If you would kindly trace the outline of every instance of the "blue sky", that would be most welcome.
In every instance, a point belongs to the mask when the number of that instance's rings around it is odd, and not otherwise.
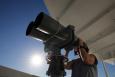
[[[0,0],[0,65],[6,66],[12,68],[29,73],[35,74],[37,75],[41,75],[39,76],[44,77],[45,74],[47,65],[43,65],[46,66],[46,67],[41,66],[36,69],[35,67],[33,70],[31,66],[29,66],[28,60],[31,55],[32,54],[36,53],[40,54],[43,53],[43,46],[42,42],[37,41],[28,37],[25,35],[26,31],[26,29],[30,21],[34,20],[38,13],[42,11],[43,12],[48,13],[46,8],[45,8],[44,4],[42,0]]]
[[[43,51],[44,46],[43,46],[42,42],[35,40],[30,38],[25,35],[26,31],[26,29],[30,21],[35,20],[36,16],[41,12],[46,12],[44,13],[48,14],[48,10],[47,10],[45,5],[44,4],[43,0],[0,0],[0,65],[6,66],[18,70],[33,74],[37,75],[41,77],[46,77],[46,75],[45,74],[48,66],[45,61],[43,65],[36,68],[33,67],[29,65],[29,59],[31,55],[35,53],[39,54],[43,54],[44,57],[44,49]],[[115,66],[107,64],[108,68],[110,71],[111,76],[109,77],[115,77],[115,73],[114,75],[113,71],[115,68]],[[103,69],[101,64],[100,62],[98,66],[99,68],[99,77],[105,77],[104,74]],[[70,55],[71,60],[73,58],[75,57],[72,55]],[[67,71],[68,75],[70,75],[70,71]]]

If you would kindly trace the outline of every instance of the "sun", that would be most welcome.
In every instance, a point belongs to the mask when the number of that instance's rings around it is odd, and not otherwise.
[[[31,65],[34,66],[41,66],[43,63],[43,59],[41,55],[35,54],[31,56],[30,61]]]

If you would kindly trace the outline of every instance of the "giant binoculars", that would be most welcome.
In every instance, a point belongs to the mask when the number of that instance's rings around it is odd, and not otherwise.
[[[69,51],[73,49],[75,39],[74,30],[74,26],[70,25],[69,25],[66,27],[65,27],[57,21],[52,18],[51,17],[47,15],[42,12],[36,17],[35,21],[32,21],[29,25],[27,29],[26,34],[27,36],[31,36],[33,38],[42,40],[44,44],[44,49],[46,53],[47,51],[48,55],[51,55],[51,62],[49,68],[47,72],[47,75],[50,75],[52,77],[60,77],[64,76],[64,69],[63,60],[63,56],[61,56],[61,49],[63,48],[67,51]]]
[[[74,26],[69,25],[66,27],[65,27],[57,21],[52,18],[51,17],[47,15],[42,12],[36,17],[35,21],[32,21],[29,25],[27,29],[26,34],[28,36],[30,36],[36,39],[39,39],[43,41],[45,45],[45,49],[43,49],[47,52],[52,51],[54,51],[59,52],[57,51],[61,49],[64,48],[68,51],[72,49],[73,47],[73,43],[75,39],[74,32]]]

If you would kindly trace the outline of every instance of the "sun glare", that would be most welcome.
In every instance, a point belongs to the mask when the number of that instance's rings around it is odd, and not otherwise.
[[[30,62],[32,66],[41,66],[43,63],[43,59],[41,55],[35,54],[33,55],[32,56]]]

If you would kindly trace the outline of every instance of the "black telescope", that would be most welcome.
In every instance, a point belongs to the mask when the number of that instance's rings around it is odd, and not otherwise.
[[[45,46],[44,47],[45,52],[50,53],[48,54],[52,55],[51,61],[52,60],[47,73],[49,75],[52,77],[63,77],[64,75],[63,59],[63,57],[61,55],[61,49],[63,49],[63,48],[67,51],[69,51],[73,49],[73,44],[76,38],[74,34],[74,26],[70,25],[69,25],[66,27],[65,27],[57,21],[52,18],[44,13],[42,12],[36,17],[35,21],[32,21],[29,25],[27,29],[26,34],[27,36],[31,36],[33,38],[42,40]]]

